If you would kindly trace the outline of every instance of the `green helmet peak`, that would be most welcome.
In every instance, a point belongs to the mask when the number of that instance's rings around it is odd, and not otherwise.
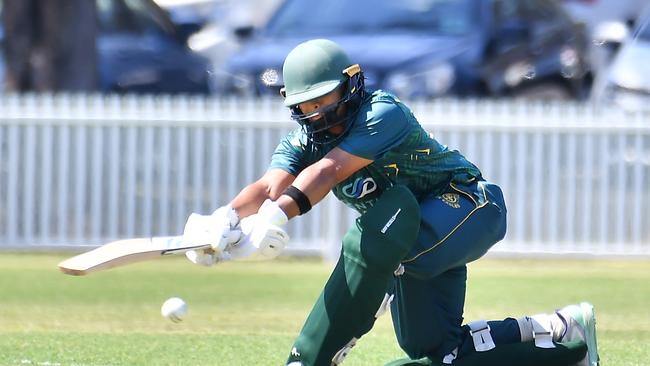
[[[315,39],[299,44],[287,55],[283,67],[283,74],[284,84],[283,93],[285,97],[284,106],[291,106],[320,97],[332,91],[350,77],[343,72],[352,64],[347,54],[339,45],[332,41],[324,39]]]

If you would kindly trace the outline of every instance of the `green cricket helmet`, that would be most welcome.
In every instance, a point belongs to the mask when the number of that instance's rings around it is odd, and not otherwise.
[[[326,39],[315,39],[300,44],[291,51],[286,58],[283,67],[283,77],[285,85],[280,92],[285,98],[284,104],[291,109],[292,118],[298,122],[311,140],[317,143],[331,143],[344,135],[333,136],[327,132],[332,127],[342,124],[347,124],[345,131],[349,128],[349,122],[356,114],[359,108],[364,91],[364,79],[360,66],[351,62],[347,54],[338,44]],[[345,86],[344,95],[339,101],[322,107],[315,111],[308,113],[303,113],[298,106],[301,103],[321,97],[335,90],[341,86]],[[348,107],[344,116],[340,116],[342,106]]]

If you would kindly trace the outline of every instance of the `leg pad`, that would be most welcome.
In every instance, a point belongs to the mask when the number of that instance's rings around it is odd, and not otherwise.
[[[489,366],[493,365],[498,366],[546,366],[550,365],[559,366],[571,366],[583,359],[587,351],[587,347],[585,343],[580,341],[557,344],[555,348],[549,348],[547,349],[536,347],[533,342],[529,342],[500,345],[490,351],[482,352],[474,352],[457,359],[451,364],[454,366]],[[418,365],[439,366],[446,366],[440,361],[433,361],[426,358],[417,360],[403,359],[386,364],[386,366],[414,366]]]

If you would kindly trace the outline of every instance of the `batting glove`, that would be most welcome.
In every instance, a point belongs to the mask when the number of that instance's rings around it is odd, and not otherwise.
[[[241,223],[242,236],[241,240],[228,247],[225,251],[232,259],[240,259],[263,260],[275,258],[281,253],[286,246],[289,240],[289,236],[286,232],[283,227],[288,221],[287,216],[274,201],[266,200],[260,208],[257,214],[252,215],[243,219]]]
[[[210,215],[202,215],[195,213],[191,214],[186,223],[183,235],[183,242],[189,246],[205,244],[210,244],[212,248],[197,250],[193,250],[186,252],[186,257],[193,263],[205,266],[210,266],[219,261],[224,259],[228,256],[224,252],[227,247],[241,240],[242,235],[241,231],[239,218],[236,212],[229,204],[218,209]]]

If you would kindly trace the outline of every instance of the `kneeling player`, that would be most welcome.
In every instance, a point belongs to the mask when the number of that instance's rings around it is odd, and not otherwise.
[[[360,65],[352,63],[341,47],[331,41],[319,39],[302,43],[289,53],[283,66],[284,102],[300,126],[281,141],[273,154],[269,170],[257,181],[244,188],[230,203],[209,216],[192,215],[188,221],[185,234],[189,242],[199,241],[213,243],[213,249],[188,253],[188,258],[196,263],[209,265],[223,258],[248,256],[273,257],[283,248],[288,237],[282,228],[289,219],[307,212],[330,191],[340,200],[361,214],[344,237],[340,258],[294,345],[287,362],[291,365],[339,365],[361,336],[370,330],[376,317],[390,308],[397,340],[410,359],[392,364],[527,365],[570,365],[579,361],[586,365],[595,366],[598,361],[593,307],[586,303],[566,307],[554,313],[494,321],[475,321],[462,326],[467,274],[466,264],[483,256],[506,233],[506,205],[500,188],[484,179],[479,169],[461,154],[442,145],[423,129],[409,108],[393,95],[383,90],[366,90]]]

